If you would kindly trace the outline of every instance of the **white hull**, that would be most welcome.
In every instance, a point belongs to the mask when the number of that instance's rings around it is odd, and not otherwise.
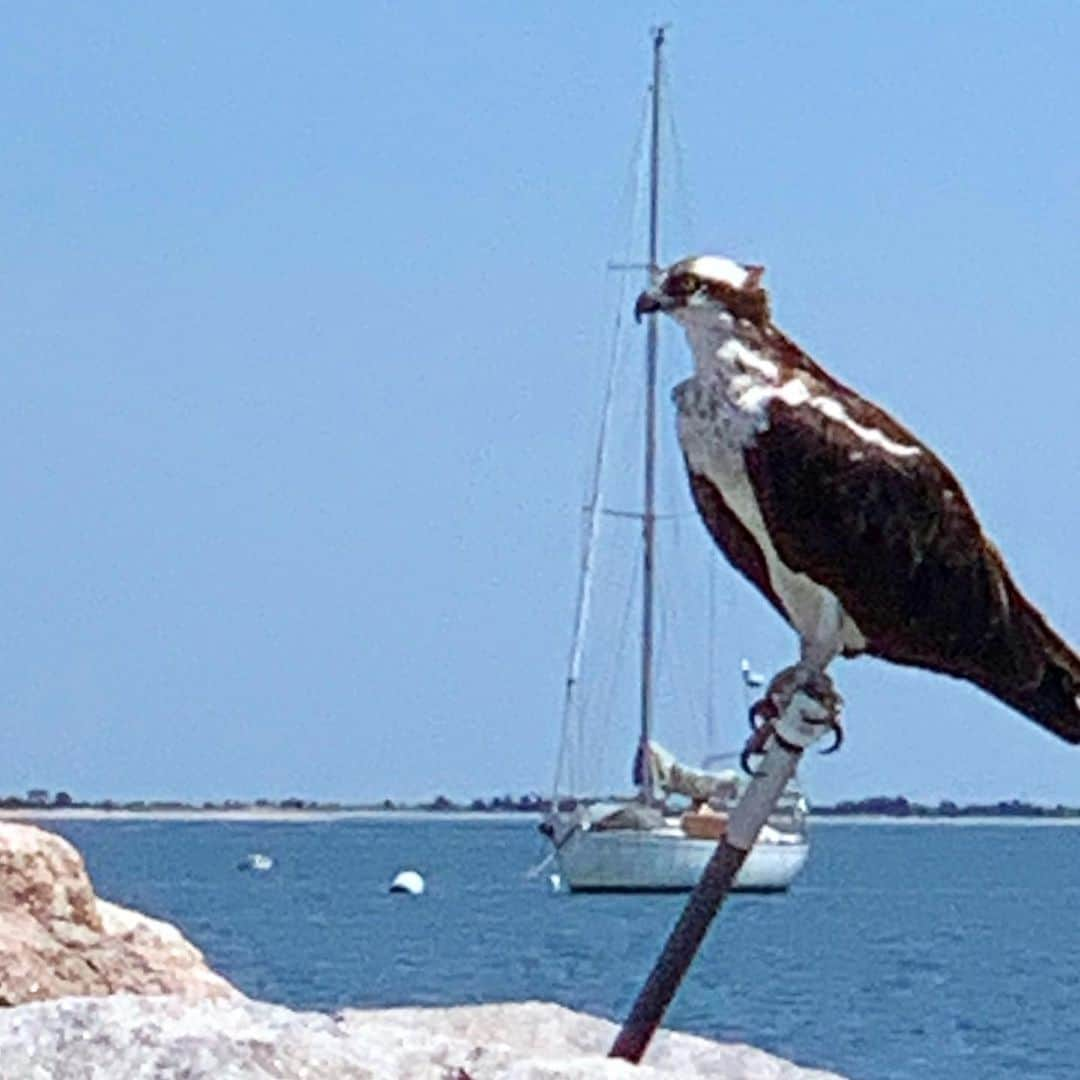
[[[706,864],[716,848],[716,841],[687,837],[677,825],[668,828],[641,831],[573,829],[557,850],[556,860],[562,884],[572,891],[682,891],[692,889],[700,878]],[[786,890],[802,869],[808,857],[808,842],[803,834],[782,834],[780,839],[759,841],[750,852],[734,883],[736,891],[774,892]]]

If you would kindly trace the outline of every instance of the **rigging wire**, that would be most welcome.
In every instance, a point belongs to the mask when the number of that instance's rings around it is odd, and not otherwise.
[[[658,650],[659,680],[668,692],[668,716],[680,718],[681,722],[667,725],[668,737],[675,739],[677,731],[694,731],[700,727],[698,694],[687,689],[698,686],[699,679],[688,677],[687,659],[694,651],[695,635],[686,614],[691,606],[680,602],[690,597],[689,576],[682,572],[700,551],[699,545],[691,541],[682,525],[682,519],[688,515],[679,510],[685,500],[685,483],[677,453],[661,454],[661,490],[671,528],[665,532],[672,557],[658,561],[658,608],[662,620],[661,645]],[[670,446],[672,424],[668,423],[665,443]]]
[[[600,496],[607,452],[607,435],[620,359],[627,286],[625,275],[620,275],[617,297],[615,321],[611,337],[604,400],[583,521],[579,579],[570,656],[564,691],[563,713],[553,788],[553,801],[557,799],[565,773],[572,790],[577,787],[579,766],[576,759],[583,759],[584,739],[584,712],[577,708],[576,729],[573,735],[576,702],[575,689],[581,674],[582,650],[591,601],[593,564],[601,521]],[[641,195],[641,166],[648,113],[648,95],[643,98],[637,136],[628,173],[619,202],[619,217],[630,201],[631,236],[635,234]],[[571,748],[576,736],[576,754]]]
[[[670,107],[665,110],[669,138],[673,151],[672,157],[674,164],[674,186],[677,192],[677,198],[673,200],[680,219],[679,224],[683,228],[689,245],[693,246],[693,239],[696,235],[696,212],[688,181],[685,150],[677,128],[676,108]],[[665,97],[670,102],[675,100],[667,67],[662,74],[662,81]]]
[[[631,619],[636,610],[636,604],[642,570],[639,559],[635,557],[630,560],[631,568],[630,580],[625,590],[625,598],[616,641],[614,661],[609,673],[601,707],[592,710],[592,714],[598,718],[597,744],[600,750],[611,746],[611,734],[616,718],[622,711],[618,696],[619,689],[626,685],[622,677],[627,661],[628,648],[632,640]],[[595,762],[597,774],[594,778],[594,785],[599,783],[602,764],[600,751],[590,755]]]
[[[717,590],[716,560],[711,558],[708,562],[708,614],[705,638],[705,739],[705,756],[713,753],[716,748],[716,695],[715,658],[716,650],[715,641],[716,619],[716,594]]]
[[[677,556],[667,560],[664,573],[658,576],[658,607],[661,617],[661,644],[657,654],[660,660],[659,682],[667,689],[668,737],[682,747],[687,733],[700,727],[699,695],[686,688],[698,686],[699,681],[689,669],[688,657],[692,655],[693,649],[682,647],[693,642],[694,635],[688,619],[684,617],[688,608],[678,602],[679,595],[688,591],[684,579],[687,575],[676,575],[675,568],[685,569],[689,561],[684,544],[672,544]],[[678,739],[679,732],[683,732],[683,739]],[[685,757],[685,746],[682,754],[676,755]]]

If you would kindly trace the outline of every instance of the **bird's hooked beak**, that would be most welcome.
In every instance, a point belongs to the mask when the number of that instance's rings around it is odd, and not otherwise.
[[[654,284],[642,292],[637,299],[634,308],[635,321],[640,323],[642,315],[649,315],[664,310],[666,296],[659,290],[658,285]]]

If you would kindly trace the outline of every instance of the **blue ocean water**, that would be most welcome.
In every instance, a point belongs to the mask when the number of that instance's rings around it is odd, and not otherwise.
[[[814,824],[809,867],[787,896],[736,896],[722,912],[669,1015],[668,1026],[727,1040],[747,1041],[805,1064],[831,1068],[858,1080],[1074,1079],[1080,1075],[1080,828],[1066,826]],[[545,878],[527,880],[524,873],[544,852],[532,820],[385,817],[283,822],[64,820],[46,823],[80,846],[100,894],[177,923],[222,973],[251,995],[301,1008],[330,1010],[357,1005],[430,1004],[546,999],[616,1019],[623,1017],[683,903],[682,897],[551,894]],[[429,891],[420,898],[387,895],[386,885],[401,868],[420,869]],[[277,862],[270,874],[239,873],[236,864],[252,851],[268,852]]]

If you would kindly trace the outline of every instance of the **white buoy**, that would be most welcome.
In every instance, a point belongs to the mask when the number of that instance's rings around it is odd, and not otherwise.
[[[413,870],[406,870],[398,873],[393,880],[388,891],[392,893],[406,893],[410,895],[421,895],[425,889],[425,881],[419,873]]]
[[[562,883],[561,876],[557,873],[550,874],[548,879],[552,892],[557,893],[561,891]]]

